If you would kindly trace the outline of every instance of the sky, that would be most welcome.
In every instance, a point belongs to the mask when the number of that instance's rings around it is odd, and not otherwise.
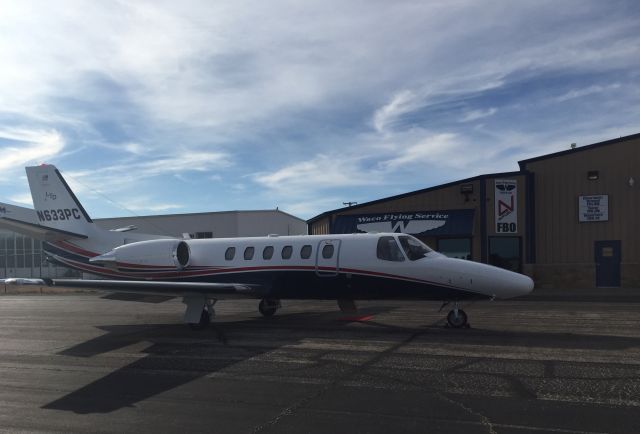
[[[517,170],[519,160],[640,132],[640,3],[636,1],[565,0],[301,1],[62,1],[0,0],[0,202],[32,206],[24,167],[44,163],[56,164],[92,217],[102,217],[277,208],[305,219],[354,201],[361,203],[482,174]]]

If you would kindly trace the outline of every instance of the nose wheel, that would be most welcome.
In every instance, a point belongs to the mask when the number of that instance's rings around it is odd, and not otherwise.
[[[455,308],[448,313],[447,318],[448,325],[453,328],[469,328],[468,317],[464,310],[460,309],[456,306]]]

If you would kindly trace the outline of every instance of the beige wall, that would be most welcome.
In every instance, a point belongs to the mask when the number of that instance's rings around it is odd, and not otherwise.
[[[535,173],[536,231],[536,259],[538,264],[594,263],[594,240],[622,240],[622,262],[637,262],[640,257],[640,233],[638,226],[640,211],[640,139],[629,141],[572,153],[527,164],[526,169]],[[609,195],[609,222],[578,222],[578,196],[583,195]],[[598,170],[600,178],[596,181],[587,180],[588,170]],[[632,176],[637,180],[633,188],[628,185],[628,179]]]

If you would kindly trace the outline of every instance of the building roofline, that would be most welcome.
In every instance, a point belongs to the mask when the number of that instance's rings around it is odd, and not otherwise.
[[[524,171],[528,163],[534,162],[557,157],[563,156],[596,148],[610,145],[640,138],[640,133],[636,133],[636,134],[625,136],[596,143],[562,151],[522,160],[518,162],[521,171]]]
[[[356,209],[382,203],[387,201],[400,199],[419,194],[425,193],[452,186],[458,184],[502,176],[517,176],[525,174],[521,171],[514,171],[510,172],[504,172],[485,174],[479,175],[472,177],[454,181],[422,189],[370,201],[348,207],[344,207],[325,212],[307,220],[307,224],[311,224],[323,218],[343,211]]]
[[[239,210],[217,211],[207,212],[185,213],[165,214],[130,216],[122,216],[98,218],[94,219],[97,221],[101,221],[117,219],[131,219],[164,218],[177,217],[194,216],[215,215],[249,213],[262,213],[267,212],[283,214],[300,221],[306,223],[305,220],[278,209],[265,209],[261,210]]]

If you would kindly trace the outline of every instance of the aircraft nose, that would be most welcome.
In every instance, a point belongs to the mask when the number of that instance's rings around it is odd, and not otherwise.
[[[517,293],[518,296],[522,296],[531,293],[534,287],[534,283],[532,279],[526,275],[518,274],[518,278],[516,282],[514,282],[514,286],[513,290]]]
[[[532,279],[525,275],[501,269],[495,269],[496,273],[496,283],[494,286],[498,298],[510,298],[522,296],[529,294],[534,289],[534,283]]]

